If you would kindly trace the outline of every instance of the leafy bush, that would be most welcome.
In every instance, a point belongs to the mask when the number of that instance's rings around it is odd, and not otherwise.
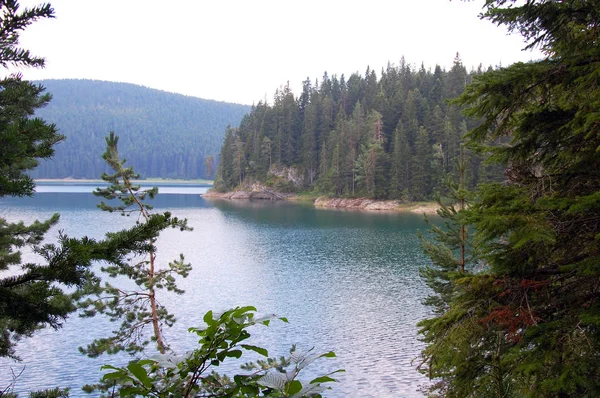
[[[86,386],[87,393],[98,390],[106,391],[118,392],[120,397],[255,397],[259,396],[280,397],[320,397],[322,392],[328,389],[324,384],[337,381],[331,375],[344,371],[340,369],[308,381],[301,381],[298,376],[304,368],[317,359],[325,357],[336,357],[333,352],[318,354],[313,353],[312,349],[302,353],[292,347],[289,356],[278,359],[268,357],[268,351],[263,348],[243,343],[251,336],[247,329],[254,325],[261,324],[267,326],[276,316],[256,317],[256,308],[248,306],[231,309],[219,315],[209,311],[204,315],[205,328],[190,328],[189,331],[199,336],[199,348],[181,357],[173,355],[157,355],[152,358],[132,361],[126,367],[102,366],[108,372],[103,376],[101,385]],[[213,372],[214,367],[219,366],[228,358],[239,358],[247,351],[258,353],[267,359],[251,362],[241,366],[247,372],[230,377]],[[286,322],[286,318],[277,318]]]

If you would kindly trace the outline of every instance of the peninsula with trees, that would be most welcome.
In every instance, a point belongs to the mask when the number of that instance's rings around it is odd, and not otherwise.
[[[457,53],[452,68],[446,71],[437,65],[433,70],[422,65],[418,68],[401,59],[399,65],[389,64],[379,72],[368,68],[364,74],[354,73],[350,77],[325,74],[319,81],[304,80],[301,95],[295,96],[288,84],[276,91],[272,104],[261,101],[243,118],[239,128],[227,128],[219,159],[219,164],[212,196],[234,198],[261,198],[278,199],[300,191],[312,195],[348,199],[344,201],[318,201],[325,205],[353,207],[376,200],[400,202],[431,201],[437,191],[444,190],[446,177],[457,174],[457,163],[461,150],[462,135],[477,125],[477,119],[466,118],[459,107],[451,105],[448,100],[460,96],[473,78],[484,73],[483,67],[468,71]],[[466,183],[471,189],[481,183],[497,180],[503,175],[500,166],[486,164],[482,155],[468,150],[465,154],[468,163]]]

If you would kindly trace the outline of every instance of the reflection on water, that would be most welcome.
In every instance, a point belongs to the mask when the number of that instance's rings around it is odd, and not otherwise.
[[[109,185],[103,182],[67,182],[57,181],[55,182],[47,182],[37,185],[36,190],[37,193],[91,193],[98,187],[105,187]],[[158,186],[160,194],[198,195],[205,192],[212,186],[203,184],[182,183],[148,182],[141,181],[136,183],[142,189],[147,189]]]
[[[163,295],[162,301],[177,315],[178,322],[166,333],[174,350],[182,352],[194,347],[196,340],[186,331],[188,327],[202,325],[202,315],[209,309],[219,310],[239,305],[254,305],[262,312],[289,317],[290,324],[274,323],[268,328],[261,327],[253,330],[253,343],[268,348],[271,355],[284,355],[292,344],[321,351],[334,350],[339,357],[310,364],[306,378],[340,368],[347,369],[327,397],[370,397],[421,396],[415,390],[426,381],[416,370],[412,361],[418,354],[422,344],[417,340],[415,324],[428,313],[420,302],[427,293],[417,270],[427,262],[419,248],[415,230],[426,228],[420,215],[407,214],[349,212],[326,210],[286,202],[208,201],[197,195],[159,195],[154,203],[158,211],[169,210],[179,217],[187,217],[193,232],[165,231],[159,241],[159,259],[165,263],[183,252],[194,268],[190,276],[179,285],[187,291],[183,296]],[[101,373],[98,366],[105,363],[124,363],[126,358],[119,356],[91,360],[82,357],[75,348],[109,332],[114,326],[102,319],[85,320],[72,317],[59,332],[45,330],[20,344],[18,351],[27,367],[17,386],[24,390],[45,385],[73,386],[72,396],[84,396],[76,386],[96,381]],[[15,219],[42,218],[56,211],[61,213],[61,228],[73,236],[101,237],[106,231],[116,230],[133,221],[94,209],[98,199],[85,193],[46,193],[24,200],[0,200],[0,216]],[[9,362],[0,360],[0,386],[5,384]],[[237,365],[231,363],[220,371],[237,370]]]
[[[96,196],[92,193],[99,185],[93,185],[89,183],[73,185],[63,183],[50,185],[37,185],[35,194],[31,197],[18,198],[10,197],[0,198],[0,204],[5,208],[16,208],[27,209],[31,211],[51,209],[60,212],[75,209],[89,209],[96,208],[100,201],[105,199]],[[205,193],[209,186],[159,186],[159,194],[154,199],[147,201],[153,206],[159,208],[176,208],[212,206],[200,198],[200,194]],[[108,204],[120,205],[119,200],[107,201]]]

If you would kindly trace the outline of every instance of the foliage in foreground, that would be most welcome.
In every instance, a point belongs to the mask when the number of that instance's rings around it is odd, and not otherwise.
[[[507,166],[504,182],[480,186],[477,202],[461,215],[463,222],[474,225],[478,272],[447,273],[446,283],[433,289],[443,301],[442,311],[421,324],[427,347],[423,353],[423,369],[433,380],[431,396],[458,397],[591,397],[600,395],[600,115],[600,91],[597,84],[600,71],[600,27],[600,2],[584,0],[548,1],[530,0],[518,3],[504,0],[486,0],[484,17],[521,33],[532,47],[540,47],[547,57],[537,62],[516,64],[487,73],[475,79],[457,102],[467,107],[467,115],[480,118],[483,123],[466,136],[470,147],[489,154],[491,158]]]
[[[126,367],[104,366],[103,369],[108,371],[104,376],[100,385],[86,386],[86,392],[102,390],[113,396],[118,393],[120,397],[253,397],[259,396],[282,397],[320,397],[322,392],[329,388],[323,384],[338,381],[331,377],[340,370],[315,378],[310,381],[301,381],[298,376],[304,368],[317,359],[327,357],[336,357],[333,352],[315,354],[310,350],[304,353],[298,352],[293,346],[289,356],[279,359],[269,358],[267,349],[244,343],[250,336],[248,328],[255,325],[268,325],[275,316],[257,318],[255,307],[237,307],[218,315],[210,311],[204,315],[205,328],[190,328],[189,331],[198,335],[200,347],[180,357],[173,355],[157,355],[152,358],[132,361]],[[267,359],[244,364],[245,373],[230,377],[218,374],[213,370],[229,358],[240,359],[244,352],[252,351]],[[286,322],[286,318],[278,318]]]

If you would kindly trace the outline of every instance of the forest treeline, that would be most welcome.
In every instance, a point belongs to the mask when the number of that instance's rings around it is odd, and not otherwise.
[[[449,71],[436,66],[434,70],[409,65],[403,57],[398,66],[390,64],[378,74],[368,67],[365,74],[354,73],[349,77],[325,74],[320,81],[304,80],[301,94],[297,98],[287,85],[276,91],[272,105],[261,101],[243,119],[238,129],[227,128],[220,156],[220,163],[214,187],[221,191],[232,190],[246,180],[263,182],[281,191],[306,190],[339,196],[358,196],[382,199],[422,200],[431,198],[438,189],[443,189],[446,175],[456,174],[457,160],[461,150],[461,136],[476,125],[476,121],[466,119],[458,107],[449,105],[448,100],[461,94],[474,75],[483,74],[482,67],[468,72],[458,53]],[[468,185],[472,187],[501,175],[501,168],[486,165],[478,155],[468,152]],[[295,181],[277,178],[274,169],[294,168]]]
[[[130,164],[135,164],[141,175],[147,177],[194,179],[206,177],[205,160],[208,155],[217,158],[226,126],[238,124],[244,115],[250,110],[250,106],[201,99],[130,84],[101,81],[68,79],[39,81],[53,97],[47,107],[36,110],[36,116],[55,124],[61,134],[65,135],[67,139],[56,147],[55,156],[50,160],[42,161],[39,167],[31,172],[34,178],[97,178],[107,170],[105,162],[97,154],[102,153],[105,143],[104,137],[112,130],[121,137],[121,150]]]

